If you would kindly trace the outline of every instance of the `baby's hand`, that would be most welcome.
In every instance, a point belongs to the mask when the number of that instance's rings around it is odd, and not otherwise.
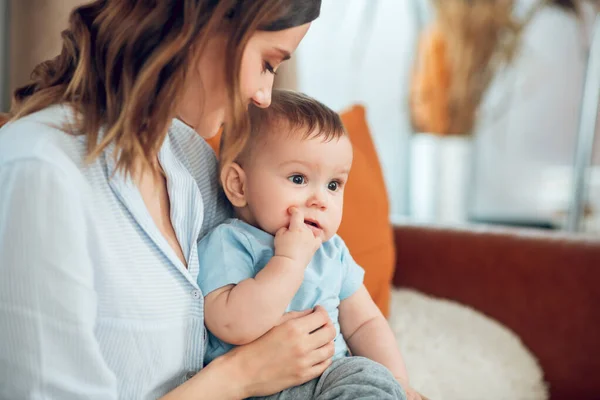
[[[284,227],[277,231],[274,242],[275,250],[275,256],[279,256],[291,259],[299,263],[304,267],[308,265],[314,254],[321,244],[321,239],[315,236],[310,228],[304,222],[304,217],[301,211],[295,208],[290,208],[291,218],[289,228]]]
[[[420,394],[411,387],[405,379],[398,377],[396,377],[396,379],[401,386],[402,386],[405,391],[407,398],[407,400],[428,400],[427,398]]]

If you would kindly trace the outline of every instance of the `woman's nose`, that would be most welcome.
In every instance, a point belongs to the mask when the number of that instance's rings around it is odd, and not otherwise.
[[[267,88],[265,89],[259,89],[252,98],[253,103],[257,106],[261,108],[268,108],[271,103],[271,88]]]

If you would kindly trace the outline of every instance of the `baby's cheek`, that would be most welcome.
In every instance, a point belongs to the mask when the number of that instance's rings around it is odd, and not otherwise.
[[[278,223],[279,228],[284,227],[289,227],[291,219],[287,212],[278,219],[277,225]]]
[[[333,215],[333,219],[335,219],[339,226],[339,224],[343,217],[343,205],[341,202],[340,204],[336,206]]]
[[[272,232],[269,233],[274,234],[283,227],[289,227],[290,221],[290,217],[287,213],[287,209],[283,212],[278,212],[274,210],[270,210],[268,213],[268,221],[269,227]]]

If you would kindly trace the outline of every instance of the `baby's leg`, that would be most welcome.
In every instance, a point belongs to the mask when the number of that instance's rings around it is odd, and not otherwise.
[[[320,400],[330,400],[334,399],[343,400],[357,399],[398,400],[406,400],[405,392],[387,368],[369,359],[362,357],[353,356],[337,360],[329,367],[319,379],[315,392],[314,398]]]
[[[406,396],[404,391],[387,368],[371,360],[361,357],[347,357],[336,361],[324,372],[321,377],[271,396],[263,398],[270,400],[302,400],[306,399],[325,400],[340,400],[361,399],[384,400],[406,400]]]
[[[319,378],[317,378],[298,386],[287,389],[283,391],[270,396],[262,397],[253,397],[246,400],[294,400],[315,399],[315,390],[319,381]]]

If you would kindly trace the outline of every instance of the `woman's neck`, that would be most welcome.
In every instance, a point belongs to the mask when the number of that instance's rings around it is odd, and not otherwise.
[[[224,112],[220,110],[211,113],[199,116],[195,118],[187,116],[182,114],[178,115],[178,119],[179,119],[188,126],[193,129],[201,136],[206,139],[214,137],[219,131],[224,120]]]
[[[178,111],[177,118],[196,131],[201,136],[206,139],[210,138],[216,135],[224,121],[225,117],[225,111],[223,107],[211,107],[212,103],[207,103],[202,107],[198,108],[198,100],[190,98],[191,95],[187,94],[182,101]]]

